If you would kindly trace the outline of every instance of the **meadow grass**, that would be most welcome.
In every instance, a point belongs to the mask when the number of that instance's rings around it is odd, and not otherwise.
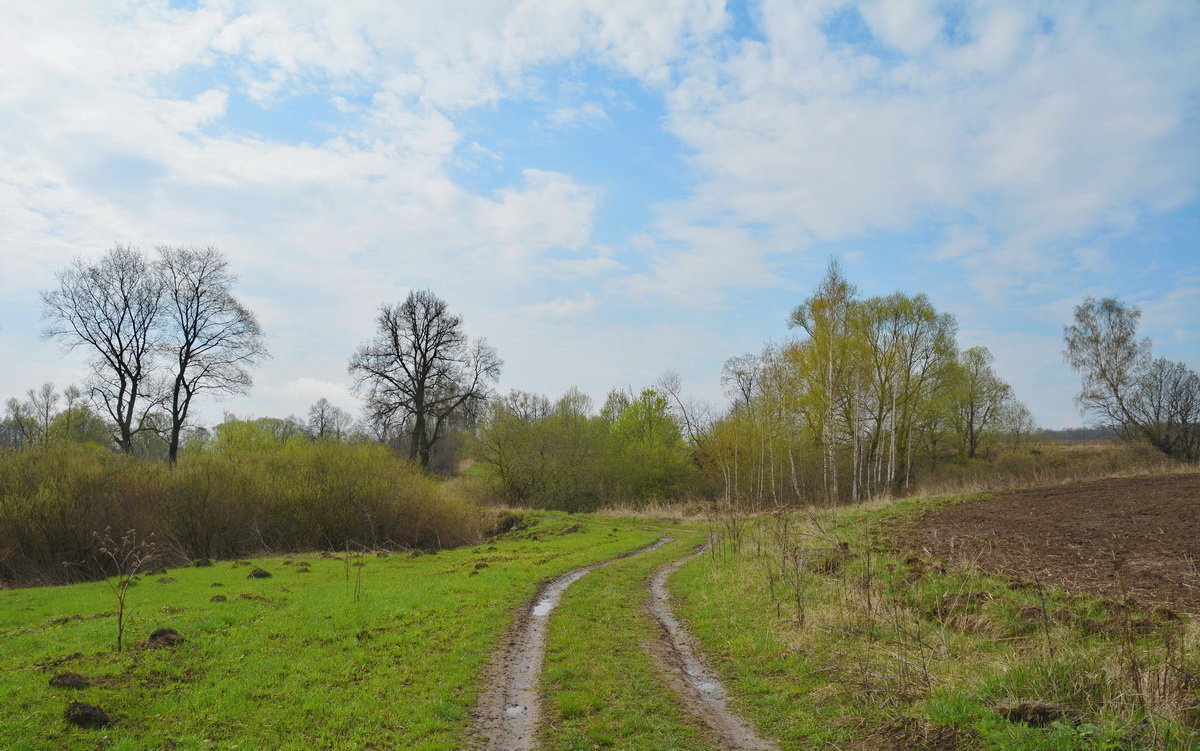
[[[587,575],[568,590],[550,623],[548,647],[543,674],[543,742],[546,749],[556,750],[596,748],[686,750],[709,748],[701,724],[682,708],[643,646],[653,636],[655,627],[645,611],[648,596],[645,581],[656,567],[685,555],[704,539],[704,532],[694,526],[659,524],[654,529],[675,539],[657,550],[608,564]],[[598,523],[607,523],[611,519],[599,518]]]
[[[127,644],[137,644],[158,627],[174,627],[187,640],[175,649],[128,649],[116,654],[114,602],[105,582],[0,592],[0,746],[13,749],[276,748],[308,749],[377,748],[447,749],[461,747],[487,658],[509,626],[516,608],[533,594],[538,583],[570,569],[647,544],[660,534],[625,523],[583,524],[562,514],[545,514],[530,527],[483,545],[431,554],[337,554],[332,559],[316,554],[254,559],[272,578],[247,578],[252,566],[225,561],[211,567],[190,567],[142,577],[129,594]],[[100,731],[74,729],[63,720],[64,708],[75,700],[101,705],[116,721]],[[82,674],[94,683],[81,691],[49,687],[49,678],[66,670]],[[54,661],[78,652],[83,655],[53,666]]]
[[[764,517],[749,521],[738,550],[727,545],[686,565],[671,581],[679,611],[730,686],[734,706],[787,748],[898,748],[909,747],[1023,749],[1196,749],[1200,741],[1200,625],[1145,613],[1114,611],[1115,602],[1038,587],[1018,586],[969,566],[946,566],[890,545],[881,523],[966,497],[846,508],[835,515]]]

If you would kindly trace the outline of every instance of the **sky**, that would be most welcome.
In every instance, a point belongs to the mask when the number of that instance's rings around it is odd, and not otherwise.
[[[303,415],[319,397],[357,413],[345,364],[358,344],[372,337],[376,309],[426,287],[445,299],[472,336],[486,337],[506,363],[498,386],[558,395],[574,385],[601,401],[609,388],[642,388],[674,369],[690,394],[720,404],[722,362],[788,337],[787,314],[810,294],[833,257],[864,296],[920,292],[958,319],[960,347],[987,345],[1002,376],[1045,428],[1083,424],[1073,400],[1080,380],[1062,360],[1062,328],[1084,296],[1114,296],[1138,307],[1157,354],[1200,368],[1200,5],[1192,0],[1081,2],[594,0],[491,1],[79,2],[0,0],[0,400],[51,380],[61,387],[87,377],[86,358],[43,339],[39,294],[73,258],[96,259],[117,243],[217,246],[240,278],[235,292],[262,322],[272,358],[257,369],[250,394],[199,405],[201,423],[239,416]]]

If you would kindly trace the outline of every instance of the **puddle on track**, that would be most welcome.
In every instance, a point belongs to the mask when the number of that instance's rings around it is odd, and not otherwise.
[[[588,573],[608,563],[655,550],[672,541],[671,537],[664,537],[653,543],[612,558],[572,570],[542,585],[536,595],[521,611],[503,647],[493,658],[489,671],[489,681],[477,705],[471,734],[475,747],[498,751],[528,751],[535,748],[540,714],[538,687],[545,653],[546,630],[550,616],[569,587]]]

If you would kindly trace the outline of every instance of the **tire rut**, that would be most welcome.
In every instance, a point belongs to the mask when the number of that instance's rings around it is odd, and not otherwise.
[[[487,684],[473,712],[472,728],[469,734],[473,747],[490,751],[527,751],[536,747],[540,712],[539,681],[545,654],[546,633],[549,617],[569,587],[588,573],[609,563],[656,550],[675,539],[665,536],[655,542],[613,557],[569,571],[540,585],[534,596],[521,608],[505,642],[493,657],[487,672]]]
[[[707,665],[694,639],[673,615],[667,583],[670,576],[685,563],[709,549],[705,543],[688,556],[658,567],[647,581],[650,597],[648,608],[658,627],[658,637],[647,645],[651,655],[658,664],[669,684],[681,698],[686,708],[706,724],[721,747],[741,751],[778,751],[778,746],[760,737],[750,725],[727,706],[728,693],[715,672]]]

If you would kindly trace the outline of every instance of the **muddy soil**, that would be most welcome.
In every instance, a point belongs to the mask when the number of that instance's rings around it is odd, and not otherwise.
[[[488,669],[486,686],[476,707],[470,734],[474,747],[498,751],[523,751],[535,748],[540,714],[539,691],[540,676],[545,653],[546,633],[549,617],[569,587],[588,573],[611,562],[655,550],[673,540],[667,536],[653,543],[612,558],[572,570],[541,585],[533,598],[523,606],[502,647],[493,657]]]
[[[757,735],[753,728],[727,707],[727,691],[715,673],[705,662],[693,638],[672,614],[667,582],[672,573],[693,557],[704,553],[708,546],[703,546],[689,556],[664,565],[654,571],[647,583],[651,595],[648,606],[651,615],[658,626],[658,637],[646,645],[670,685],[681,698],[686,708],[706,724],[721,748],[751,751],[773,751],[777,747]]]
[[[1165,606],[1181,613],[1200,614],[1200,473],[1124,478],[1085,482],[1052,488],[1013,491],[932,511],[919,517],[910,528],[899,533],[900,543],[946,561],[972,561],[985,571],[1112,598]]]

